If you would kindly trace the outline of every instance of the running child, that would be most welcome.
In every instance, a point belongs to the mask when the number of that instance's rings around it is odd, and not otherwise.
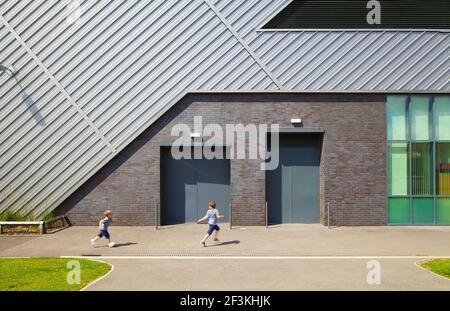
[[[213,232],[215,233],[213,241],[219,241],[218,236],[219,230],[220,232],[220,228],[217,224],[217,220],[224,217],[224,215],[220,215],[218,210],[216,208],[216,204],[214,201],[210,201],[208,205],[208,210],[206,214],[203,218],[198,219],[197,223],[199,223],[207,219],[208,219],[208,225],[209,225],[207,233],[204,237],[202,241],[200,242],[205,248],[206,244],[206,241]]]
[[[94,238],[90,240],[92,246],[95,246],[95,242],[99,239],[103,237],[104,237],[108,240],[109,244],[108,245],[110,248],[114,246],[115,243],[111,241],[110,236],[108,229],[112,221],[112,217],[113,213],[109,210],[105,210],[104,215],[105,217],[100,220],[99,223],[99,234]]]

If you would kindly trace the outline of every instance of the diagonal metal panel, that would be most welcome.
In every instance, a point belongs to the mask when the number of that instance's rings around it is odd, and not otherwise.
[[[448,34],[435,32],[358,32],[290,31],[278,32],[258,31],[259,27],[288,4],[289,0],[260,0],[128,1],[122,0],[80,1],[81,20],[68,24],[67,0],[34,1],[30,0],[14,1],[0,0],[0,62],[14,65],[19,71],[16,81],[0,73],[0,209],[11,208],[41,214],[53,209],[189,91],[254,90],[349,91],[450,91],[448,75],[450,38]]]
[[[51,188],[66,183],[70,171],[76,172],[75,177],[80,177],[83,169],[75,165],[77,154],[87,145],[110,152],[74,108],[61,93],[55,84],[50,81],[44,71],[28,52],[4,25],[0,30],[1,43],[8,42],[8,48],[0,48],[0,60],[13,65],[20,70],[14,78],[9,78],[3,73],[0,77],[0,87],[2,91],[0,95],[0,195],[2,208],[20,209],[38,214],[44,212],[49,206],[53,195]],[[80,159],[84,157],[79,153]]]
[[[46,130],[35,127],[22,110],[20,117],[28,124],[17,126],[12,122],[16,116],[13,81],[0,81],[5,100],[5,116],[2,120],[2,132],[9,135],[3,142],[5,152],[1,155],[2,173],[0,192],[1,208],[19,208],[41,214],[52,209],[115,155],[95,134],[96,128],[114,148],[121,149],[190,90],[201,89],[240,89],[258,86],[265,89],[279,89],[262,64],[258,63],[243,41],[237,37],[204,1],[120,1],[82,2],[82,23],[69,25],[66,21],[66,2],[56,1],[37,2],[26,1],[13,5],[4,0],[0,5],[2,17],[11,26],[6,40],[19,46],[2,48],[0,55],[2,60],[20,68],[19,79],[26,77],[32,80],[23,86],[48,109]],[[16,133],[17,128],[23,129]]]
[[[71,103],[82,117],[84,118],[85,122],[89,124],[99,137],[111,150],[113,153],[115,150],[113,146],[107,141],[102,133],[98,129],[92,121],[77,104],[72,97],[55,77],[53,74],[43,63],[31,49],[28,45],[20,36],[10,25],[3,17],[0,21],[10,32],[32,58],[45,74],[55,85],[60,92],[66,97],[67,101]]]
[[[286,88],[294,90],[317,91],[421,91],[433,90],[438,91],[449,91],[448,84],[443,76],[448,59],[448,51],[450,44],[450,34],[440,32],[425,32],[390,31],[382,32],[358,31],[348,31],[344,33],[337,31],[258,31],[259,27],[267,21],[288,4],[289,0],[276,1],[268,0],[255,1],[251,0],[236,1],[228,0],[215,1],[217,7],[231,24]],[[433,45],[434,41],[440,41],[441,44]],[[407,76],[398,72],[408,72]],[[416,82],[409,84],[408,79]],[[429,44],[432,49],[425,48]]]

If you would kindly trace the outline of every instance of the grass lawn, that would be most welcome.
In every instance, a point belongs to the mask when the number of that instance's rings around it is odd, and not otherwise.
[[[433,272],[449,279],[450,279],[450,259],[434,259],[432,260],[420,263],[421,266]]]
[[[48,291],[75,291],[81,289],[91,282],[107,273],[112,268],[109,264],[85,259],[59,258],[0,258],[0,291],[25,291],[29,290]],[[74,265],[66,266],[70,260],[78,261],[80,269],[80,284],[69,284],[68,279],[69,274],[69,280],[76,280],[76,273],[74,273]]]

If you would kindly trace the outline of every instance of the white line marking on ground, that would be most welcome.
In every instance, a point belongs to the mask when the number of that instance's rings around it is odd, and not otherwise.
[[[158,260],[162,259],[167,260],[167,259],[186,260],[212,260],[216,259],[225,260],[301,260],[344,260],[367,259],[428,259],[443,258],[450,259],[450,256],[434,256],[422,255],[388,256],[376,256],[378,255],[370,256],[156,256],[127,256],[61,256],[61,258],[82,258],[98,260],[99,259],[123,259],[127,260],[132,259],[145,259]]]
[[[110,263],[100,260],[96,259],[88,258],[86,259],[90,259],[94,261],[102,262],[111,266],[111,268],[109,272],[104,275],[100,277],[88,284],[79,291],[85,291],[87,288],[103,279],[113,272],[115,266]],[[70,258],[68,257],[60,256],[62,257],[60,258]],[[80,257],[72,257],[75,258],[82,258]],[[86,257],[81,257],[84,258]]]

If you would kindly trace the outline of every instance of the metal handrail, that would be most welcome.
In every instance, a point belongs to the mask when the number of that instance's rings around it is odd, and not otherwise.
[[[160,219],[159,218],[159,203],[157,203],[159,202],[155,203],[155,227],[157,231],[159,228]]]
[[[327,217],[328,229],[330,229],[330,202],[328,202],[327,205]]]
[[[232,204],[230,199],[229,206],[229,227],[231,231],[232,229]]]
[[[269,225],[268,222],[268,204],[266,200],[265,205],[265,222],[266,228],[267,230]]]

